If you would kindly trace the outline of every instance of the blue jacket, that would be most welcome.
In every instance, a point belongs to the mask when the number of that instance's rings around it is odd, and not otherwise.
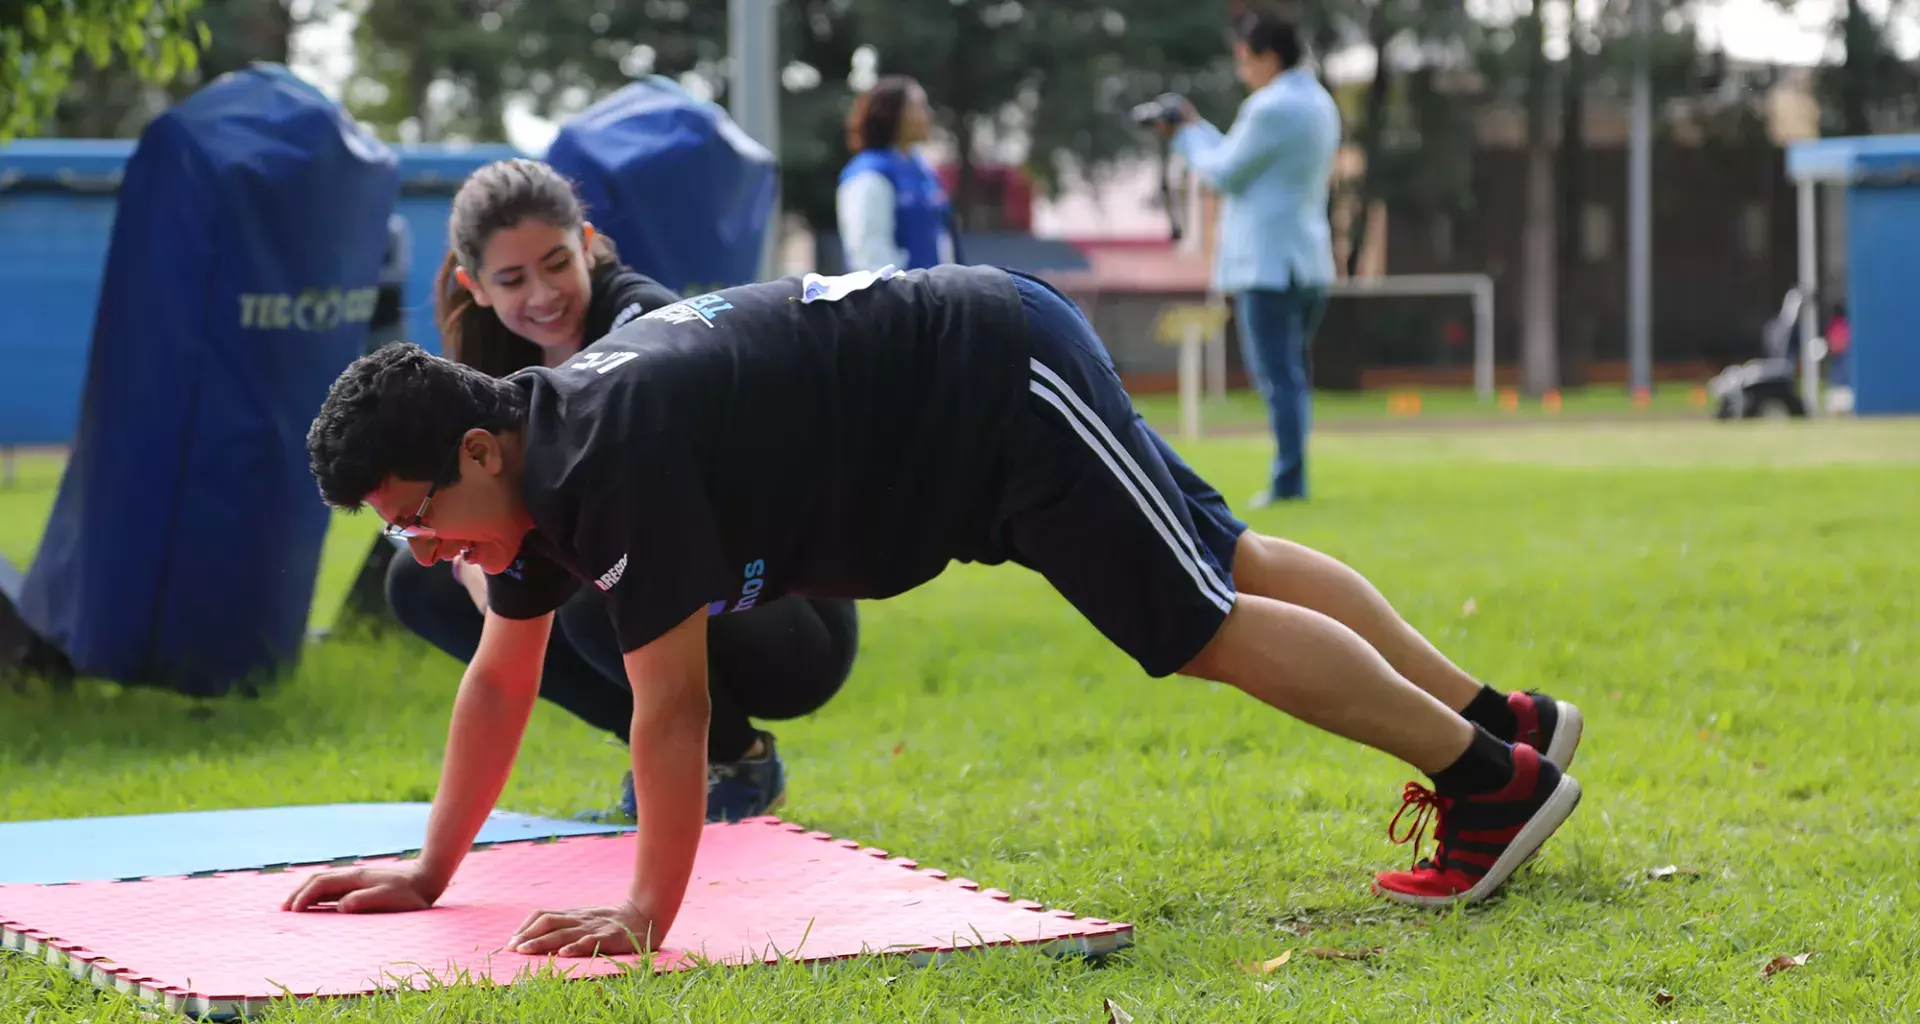
[[[862,151],[854,156],[840,173],[842,242],[849,249],[849,270],[872,270],[891,262],[903,269],[925,268],[952,260],[952,243],[949,237],[950,203],[935,174],[921,159],[896,149]],[[896,251],[873,266],[856,264],[856,238],[847,237],[849,230],[859,233],[854,211],[845,209],[848,182],[868,172],[878,173],[891,185],[893,246]]]
[[[1329,181],[1341,134],[1340,114],[1331,96],[1309,70],[1295,67],[1282,73],[1245,100],[1226,135],[1205,121],[1186,125],[1173,138],[1174,147],[1204,180],[1222,194],[1213,285],[1224,293],[1256,288],[1284,289],[1292,285],[1323,286],[1335,278],[1330,226],[1327,217]]]

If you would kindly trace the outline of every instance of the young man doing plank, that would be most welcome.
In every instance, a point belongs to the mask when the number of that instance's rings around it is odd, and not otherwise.
[[[1224,681],[1282,712],[1400,759],[1433,783],[1406,788],[1403,808],[1437,815],[1438,851],[1409,870],[1377,874],[1376,891],[1405,903],[1438,904],[1486,898],[1572,814],[1581,789],[1562,769],[1580,738],[1578,710],[1544,695],[1496,693],[1455,667],[1400,618],[1365,578],[1325,554],[1254,532],[1136,414],[1103,346],[1075,306],[1040,281],[990,267],[943,267],[758,283],[685,300],[636,318],[562,364],[496,379],[406,346],[388,346],[351,365],[336,382],[309,434],[312,467],[325,500],[340,509],[371,505],[425,562],[463,557],[490,573],[485,631],[456,698],[446,763],[421,857],[405,870],[348,869],[314,876],[286,901],[291,910],[335,900],[344,912],[426,908],[442,893],[506,782],[533,701],[552,614],[579,585],[604,591],[634,695],[631,741],[638,824],[634,878],[604,906],[533,913],[509,948],[569,956],[657,947],[672,929],[702,836],[707,722],[706,635],[709,619],[787,594],[878,600],[931,581],[951,562],[1016,563],[1035,570],[1147,673]]]

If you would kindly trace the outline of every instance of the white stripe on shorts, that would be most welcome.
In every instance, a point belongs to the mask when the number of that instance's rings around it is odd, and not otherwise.
[[[1199,554],[1198,546],[1171,511],[1161,493],[1102,422],[1058,375],[1036,359],[1030,361],[1036,377],[1030,383],[1030,390],[1060,411],[1072,428],[1100,458],[1133,499],[1205,597],[1224,612],[1231,610],[1234,594]]]

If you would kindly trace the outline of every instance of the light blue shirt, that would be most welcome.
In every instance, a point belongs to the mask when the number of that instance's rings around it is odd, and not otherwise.
[[[1334,280],[1335,270],[1327,208],[1330,176],[1341,133],[1340,114],[1330,94],[1306,67],[1286,70],[1246,99],[1226,135],[1205,121],[1184,125],[1173,137],[1174,149],[1222,196],[1213,277],[1215,287],[1224,293],[1254,288],[1284,289],[1292,285],[1322,286]]]

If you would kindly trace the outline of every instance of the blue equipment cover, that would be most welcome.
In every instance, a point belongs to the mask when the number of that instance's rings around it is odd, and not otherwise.
[[[448,249],[448,224],[452,198],[472,172],[492,162],[526,155],[510,146],[501,144],[424,143],[394,146],[399,161],[400,189],[397,211],[405,223],[408,240],[408,266],[403,287],[403,310],[406,339],[435,354],[444,354],[435,313],[435,283]]]
[[[170,876],[404,854],[422,847],[431,805],[423,802],[339,804],[188,812],[0,823],[0,884],[39,884]],[[490,843],[624,832],[630,827],[553,819],[495,810],[483,826],[475,842]]]
[[[1914,267],[1920,263],[1920,138],[1907,148],[1857,156],[1852,167],[1853,179],[1847,190],[1847,295],[1852,332],[1851,377],[1855,392],[1854,413],[1861,416],[1920,414],[1920,313],[1920,291],[1913,287]]]
[[[0,445],[69,444],[73,439],[84,380],[90,328],[100,293],[100,277],[110,241],[121,172],[134,144],[131,140],[32,140],[0,145],[0,310],[0,368]]]
[[[625,86],[564,124],[546,154],[546,162],[576,183],[589,220],[616,243],[623,261],[683,295],[755,281],[773,212],[778,172],[771,152],[745,134],[717,105],[695,98],[668,79],[655,76]]]
[[[398,185],[394,155],[322,94],[278,65],[259,65],[220,78],[149,124],[125,169],[89,359],[78,437],[38,557],[29,571],[21,603],[24,618],[84,673],[204,695],[220,695],[288,665],[304,637],[319,553],[330,520],[307,466],[305,435],[331,383],[365,346]]]

